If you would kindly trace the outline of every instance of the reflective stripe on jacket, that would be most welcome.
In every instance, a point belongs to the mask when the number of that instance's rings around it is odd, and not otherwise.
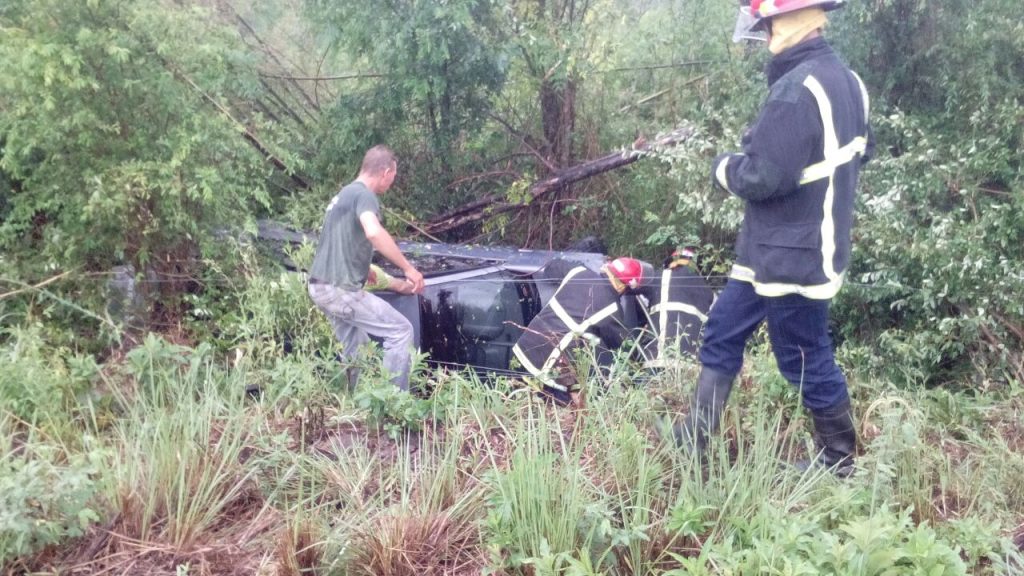
[[[621,346],[626,334],[619,294],[611,287],[608,277],[578,266],[569,272],[552,298],[529,324],[513,348],[513,352],[526,371],[535,377],[543,384],[557,390],[568,391],[569,386],[560,381],[559,360],[573,348],[583,342],[609,349],[615,349]]]
[[[641,301],[648,318],[648,327],[653,333],[653,337],[644,346],[646,356],[649,360],[661,357],[669,346],[679,346],[679,350],[692,355],[696,353],[700,333],[713,300],[713,293],[703,278],[684,265],[676,268],[663,270],[660,278],[652,278],[648,284],[640,289]]]
[[[797,294],[816,299],[829,299],[839,291],[850,259],[854,202],[860,167],[871,156],[874,144],[868,121],[869,99],[865,88],[858,76],[847,68],[821,37],[801,43],[775,57],[768,67],[770,94],[757,120],[743,138],[743,152],[718,156],[713,166],[713,179],[717,184],[746,201],[743,225],[737,243],[737,260],[730,277],[752,283],[757,293],[767,297]]]

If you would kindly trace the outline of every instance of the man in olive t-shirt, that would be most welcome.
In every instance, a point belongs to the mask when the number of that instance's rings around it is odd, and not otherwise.
[[[365,153],[358,178],[344,188],[329,202],[309,278],[309,293],[313,301],[328,319],[342,347],[342,356],[351,361],[372,335],[383,339],[384,356],[383,363],[394,384],[404,390],[408,389],[413,334],[410,322],[385,301],[363,289],[369,277],[372,254],[374,249],[402,270],[406,281],[392,284],[399,292],[409,294],[421,293],[424,286],[422,274],[408,262],[390,235],[380,224],[380,204],[377,196],[387,191],[393,183],[397,169],[396,157],[387,147],[378,145]],[[358,372],[352,367],[350,373],[353,383]]]

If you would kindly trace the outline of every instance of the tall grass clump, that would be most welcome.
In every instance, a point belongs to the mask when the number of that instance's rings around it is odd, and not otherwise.
[[[945,459],[945,454],[925,455],[924,414],[900,396],[890,396],[874,401],[865,413],[865,420],[877,422],[879,433],[870,443],[866,452],[871,473],[870,477],[873,506],[880,506],[884,503],[891,503],[902,509],[915,510],[922,519],[932,519],[932,492],[940,464],[939,459]]]
[[[233,504],[248,497],[254,471],[243,466],[243,457],[253,425],[243,409],[242,394],[245,384],[230,377],[200,350],[192,351],[152,337],[128,356],[128,371],[136,387],[114,386],[124,413],[112,430],[112,443],[117,449],[109,460],[105,486],[106,495],[119,512],[121,534],[129,539],[185,551],[198,543],[225,518]]]
[[[515,447],[505,466],[496,468],[489,478],[489,511],[485,527],[486,541],[494,556],[491,561],[494,565],[518,568],[529,565],[537,573],[553,573],[565,564],[582,542],[580,520],[586,515],[591,501],[586,490],[586,479],[579,465],[579,449],[564,441],[558,428],[545,411],[536,407],[528,407],[515,432]]]
[[[443,432],[433,427],[424,433],[422,448],[417,450],[408,443],[401,443],[401,452],[391,466],[388,477],[396,481],[394,490],[370,520],[355,531],[349,565],[351,573],[368,575],[391,574],[406,576],[478,573],[482,566],[479,524],[484,515],[483,486],[460,468],[464,431],[460,426]]]
[[[581,461],[593,501],[588,509],[584,529],[587,538],[576,559],[569,561],[576,569],[625,574],[649,573],[656,570],[667,558],[664,552],[679,543],[666,527],[667,511],[672,507],[681,480],[680,471],[673,461],[675,448],[661,439],[648,428],[653,405],[647,392],[613,377],[606,392],[595,398],[581,423],[582,428],[574,439],[582,447]]]
[[[332,573],[339,570],[352,574],[436,575],[462,573],[479,573],[483,560],[479,526],[484,516],[484,497],[476,462],[467,456],[466,447],[475,432],[463,422],[432,419],[425,422],[422,431],[408,430],[396,439],[373,429],[368,420],[363,442],[350,435],[332,439],[326,447],[326,456],[312,457],[309,461],[313,471],[325,480],[325,504],[316,513],[329,528],[322,544],[325,568]],[[438,414],[459,413],[458,400],[446,407],[434,401]]]
[[[221,320],[222,340],[235,356],[250,356],[257,362],[270,361],[292,351],[307,354],[318,352],[333,359],[337,344],[329,325],[308,296],[305,274],[283,269],[279,264],[267,264],[254,252],[247,252],[243,260],[243,273],[247,280],[237,293],[237,309]],[[287,257],[303,268],[311,264],[313,246],[303,245],[288,253]]]

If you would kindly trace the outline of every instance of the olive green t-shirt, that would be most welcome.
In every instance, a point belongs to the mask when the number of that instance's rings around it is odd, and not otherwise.
[[[349,291],[361,290],[367,278],[373,251],[372,246],[366,236],[358,216],[366,212],[372,212],[380,219],[380,205],[377,196],[361,182],[356,181],[343,187],[328,205],[315,256],[309,276]]]

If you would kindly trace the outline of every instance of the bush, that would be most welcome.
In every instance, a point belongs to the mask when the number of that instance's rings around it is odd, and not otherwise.
[[[83,455],[74,455],[65,461],[60,452],[51,446],[29,445],[16,450],[4,447],[5,454],[0,457],[0,566],[17,557],[28,555],[47,546],[60,544],[71,538],[82,536],[91,525],[101,519],[92,502],[97,490],[95,477],[103,470],[101,453],[93,452]]]
[[[61,428],[76,418],[83,399],[92,389],[92,383],[98,373],[97,364],[91,356],[79,355],[64,347],[52,347],[46,340],[43,327],[38,324],[8,329],[10,341],[0,349],[0,362],[4,367],[0,372],[0,413],[12,414],[25,423],[45,427]]]
[[[898,153],[882,155],[865,173],[849,287],[840,299],[837,314],[849,335],[876,343],[877,354],[873,368],[885,370],[906,383],[966,379],[965,369],[976,369],[975,379],[1024,379],[1024,286],[1019,273],[1024,264],[1024,196],[1020,192],[1019,159],[1011,152],[1016,108],[1008,102],[973,114],[963,132],[955,133],[917,117],[898,112],[876,120],[876,127]]]
[[[200,255],[215,253],[218,246],[212,230],[245,222],[254,209],[269,204],[264,180],[269,176],[264,157],[239,133],[240,123],[225,112],[221,100],[247,90],[258,81],[233,35],[202,10],[181,8],[149,0],[72,2],[48,1],[11,3],[0,12],[0,165],[8,186],[0,219],[0,247],[9,253],[11,267],[27,279],[74,267],[103,272],[118,264],[131,264],[135,270],[152,270],[161,274],[158,282],[141,287],[164,296],[156,303],[171,310],[201,264]],[[273,129],[253,119],[254,126]]]

